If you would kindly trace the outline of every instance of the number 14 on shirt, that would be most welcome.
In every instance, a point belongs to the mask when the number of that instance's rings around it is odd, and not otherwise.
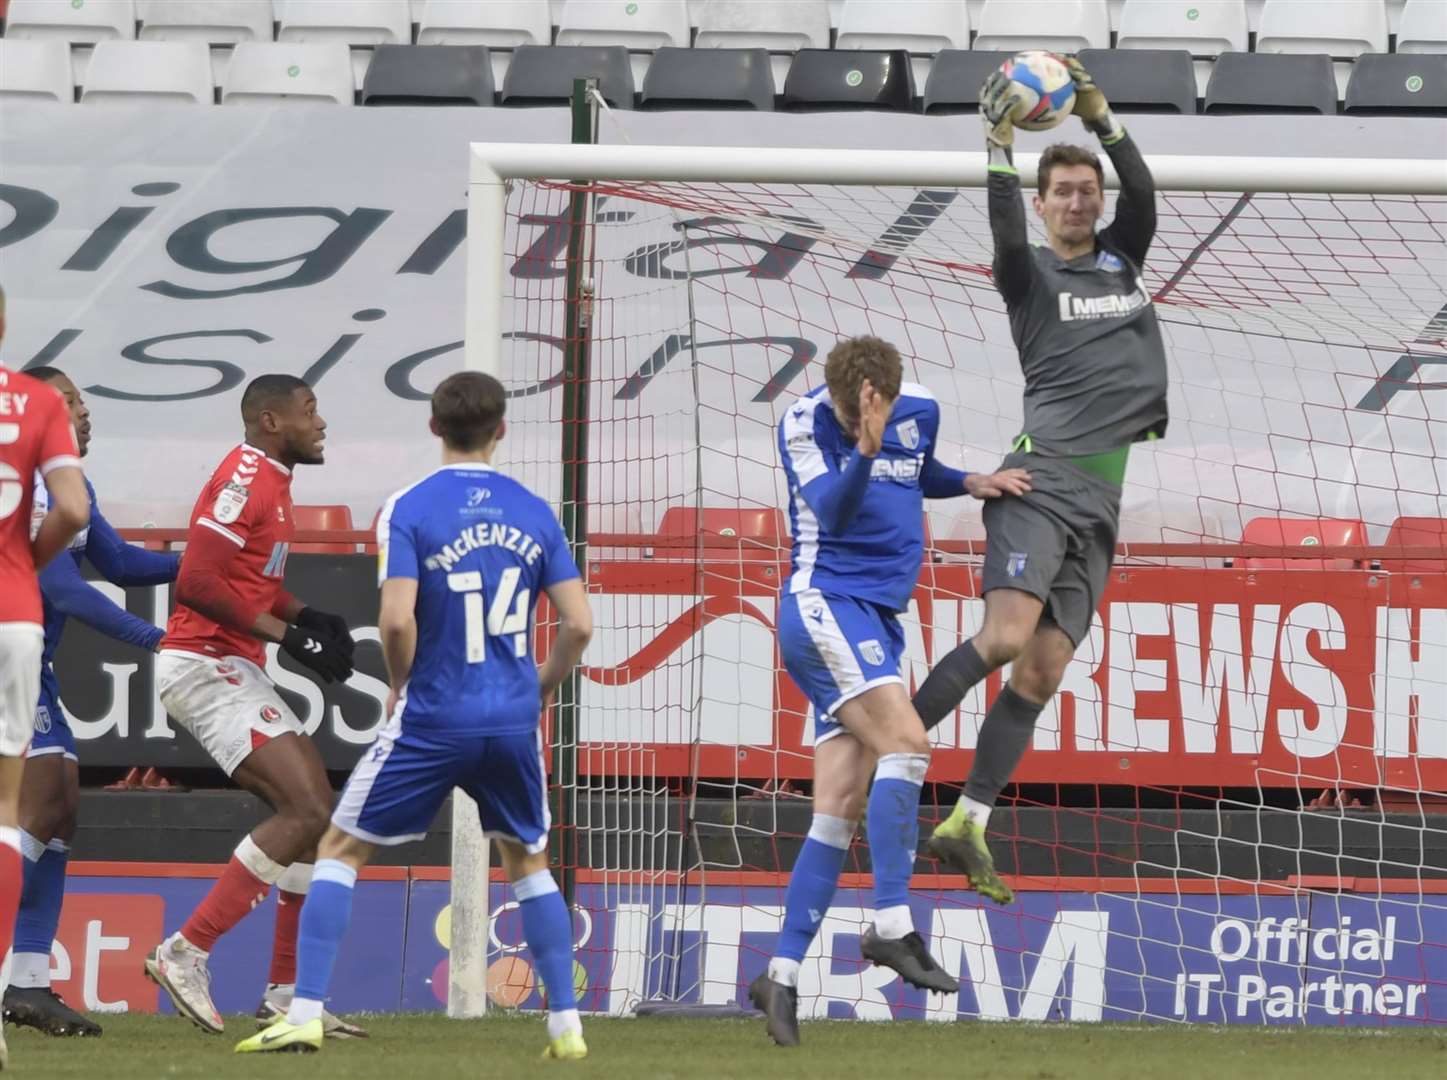
[[[463,595],[466,656],[468,663],[480,663],[486,660],[486,637],[512,635],[514,656],[521,658],[526,656],[531,590],[517,588],[521,572],[520,567],[508,567],[498,576],[497,589],[487,610],[484,627],[484,587],[482,574],[478,571],[454,572],[447,574],[449,590]]]

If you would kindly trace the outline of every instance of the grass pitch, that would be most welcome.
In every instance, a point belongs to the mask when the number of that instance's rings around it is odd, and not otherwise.
[[[880,1080],[903,1077],[985,1080],[1136,1080],[1189,1077],[1332,1078],[1406,1080],[1447,1078],[1447,1030],[1269,1029],[1118,1025],[822,1022],[803,1024],[801,1048],[783,1050],[770,1044],[759,1021],[663,1019],[584,1019],[591,1057],[582,1062],[545,1062],[538,1059],[547,1037],[539,1016],[497,1016],[474,1022],[451,1021],[437,1015],[387,1015],[365,1020],[373,1036],[366,1041],[329,1042],[320,1054],[235,1055],[232,1045],[255,1029],[246,1017],[228,1017],[226,1036],[208,1037],[175,1016],[104,1017],[105,1035],[99,1039],[51,1039],[31,1031],[6,1028],[12,1059],[6,1080],[142,1080],[256,1078],[271,1080],[442,1080],[551,1075],[590,1080],[667,1080],[671,1078]]]

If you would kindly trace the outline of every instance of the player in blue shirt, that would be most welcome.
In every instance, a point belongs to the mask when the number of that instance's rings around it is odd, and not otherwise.
[[[524,933],[549,999],[547,1058],[586,1057],[574,991],[571,917],[547,866],[548,816],[540,724],[540,709],[577,663],[592,633],[591,609],[560,525],[547,503],[490,466],[504,427],[505,393],[498,380],[478,372],[461,372],[444,379],[432,396],[431,430],[443,443],[443,466],[387,500],[377,526],[381,585],[380,637],[390,681],[386,726],[353,770],[319,850],[309,895],[302,910],[295,997],[286,1016],[236,1047],[238,1052],[321,1048],[321,1012],[338,946],[349,921],[353,885],[377,846],[421,839],[454,785],[477,801],[483,831],[495,841],[521,911]],[[558,635],[540,669],[532,656],[534,609],[544,591],[559,619]]]
[[[39,574],[43,603],[44,637],[39,698],[20,796],[20,827],[25,871],[9,979],[3,1001],[5,1021],[57,1036],[101,1035],[101,1027],[69,1006],[50,988],[50,957],[62,907],[70,845],[76,831],[79,796],[78,762],[75,739],[61,705],[58,682],[52,664],[68,618],[73,617],[116,640],[153,652],[164,631],[126,611],[85,581],[80,572],[82,560],[87,558],[108,582],[122,586],[160,585],[175,580],[180,559],[176,554],[152,552],[126,544],[97,509],[95,489],[86,481],[91,508],[89,525],[74,537],[67,552],[51,561]],[[53,386],[67,401],[80,455],[86,457],[91,437],[90,416],[81,393],[64,373],[52,367],[34,367],[26,373]],[[38,523],[48,507],[48,492],[42,483],[36,482],[33,518]]]
[[[919,573],[923,551],[923,498],[992,497],[1028,490],[1028,475],[1018,468],[987,475],[950,469],[935,458],[940,419],[938,403],[924,386],[903,382],[898,350],[876,337],[840,341],[827,357],[824,385],[788,407],[779,426],[779,447],[789,485],[793,569],[779,602],[778,631],[783,664],[814,706],[813,822],[790,876],[783,929],[770,965],[750,986],[750,998],[766,1015],[768,1032],[779,1045],[797,1045],[797,987],[800,965],[833,898],[847,850],[861,815],[865,817],[875,885],[875,920],[860,940],[863,957],[894,970],[916,987],[946,993],[958,991],[958,982],[934,962],[913,926],[907,894],[917,846],[919,796],[930,758],[928,738],[898,672],[905,639],[896,614],[906,609]]]

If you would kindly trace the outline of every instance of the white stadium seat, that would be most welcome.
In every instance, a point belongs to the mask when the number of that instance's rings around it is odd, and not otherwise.
[[[410,11],[406,0],[284,0],[278,12],[280,24],[276,40],[308,43],[341,42],[351,46],[374,46],[380,44],[411,44]]]
[[[1447,53],[1447,5],[1438,0],[1408,0],[1401,12],[1401,20],[1398,28],[1397,53]]]
[[[969,24],[968,8],[957,0],[845,0],[841,14],[836,43],[838,49],[904,49],[913,54],[934,54],[945,48],[969,49]]]
[[[236,104],[257,102],[328,103],[348,105],[353,104],[353,80],[350,54],[346,45],[340,42],[318,43],[243,43],[237,45],[222,88],[222,104]]]
[[[689,48],[691,32],[686,0],[569,0],[562,10],[556,45],[620,45],[635,51],[651,51],[664,46]]]
[[[1106,0],[987,0],[979,16],[975,49],[1013,52],[1031,49],[1044,49],[1072,52],[1087,48],[1110,48],[1109,14]]]
[[[427,0],[421,14],[417,44],[485,45],[490,49],[495,86],[503,85],[511,50],[520,45],[536,45],[547,46],[552,44],[552,25],[547,3],[537,0],[492,0],[484,5],[471,0]]]
[[[1120,18],[1117,47],[1131,49],[1185,49],[1197,57],[1215,57],[1224,51],[1249,51],[1248,22],[1245,0],[1198,0],[1163,2],[1159,0],[1126,0]]]
[[[90,0],[77,6],[66,0],[11,0],[6,17],[6,38],[58,37],[72,44],[84,44],[107,40],[130,40],[135,38],[136,10],[133,0]]]
[[[371,49],[380,44],[411,44],[411,20],[407,0],[282,0],[279,11],[278,41],[305,43],[342,43],[351,47],[354,87],[360,90],[371,55]]]
[[[756,3],[749,0],[705,0],[692,9],[698,25],[695,48],[762,48],[776,54],[790,54],[804,48],[828,49],[830,36],[829,9],[825,0],[793,0],[787,3]],[[791,61],[789,56],[775,55],[772,60],[776,88],[782,87]]]
[[[17,39],[0,39],[0,100],[10,101],[19,100],[40,102],[69,103],[74,101],[69,47],[65,41],[56,38],[35,40]]]
[[[1388,38],[1386,10],[1382,0],[1312,0],[1309,4],[1296,0],[1267,0],[1263,8],[1256,46],[1256,52],[1324,54],[1343,59],[1370,52],[1387,52]]]
[[[211,75],[210,50],[204,42],[116,41],[98,43],[91,58],[81,96],[82,104],[143,100],[182,102],[210,105],[213,99]]]
[[[234,44],[243,41],[272,41],[274,14],[271,0],[141,0],[138,11],[141,22],[139,39],[165,41],[200,41],[210,45]]]

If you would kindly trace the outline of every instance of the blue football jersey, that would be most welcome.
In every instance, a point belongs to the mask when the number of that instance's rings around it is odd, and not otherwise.
[[[809,589],[867,600],[897,612],[905,609],[919,574],[924,544],[922,479],[933,463],[940,416],[938,402],[924,386],[904,382],[886,426],[881,451],[872,462],[865,494],[852,520],[835,534],[828,531],[818,512],[821,486],[837,482],[855,447],[836,418],[827,387],[819,387],[790,405],[778,426],[779,447],[789,486],[793,569],[785,590],[790,594]]]
[[[459,463],[445,466],[388,499],[378,521],[379,577],[417,579],[417,644],[401,717],[402,728],[441,728],[498,735],[534,731],[540,714],[538,674],[532,648],[534,612],[541,591],[556,583],[580,576],[558,521],[548,505],[518,482],[481,463]]]

